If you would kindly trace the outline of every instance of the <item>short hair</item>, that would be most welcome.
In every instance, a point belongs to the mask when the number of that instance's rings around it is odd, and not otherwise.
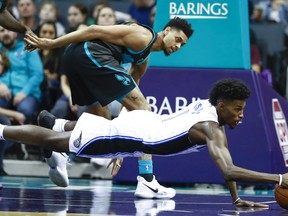
[[[210,103],[214,106],[216,106],[219,100],[219,99],[230,100],[245,100],[250,97],[251,93],[247,86],[246,85],[242,80],[229,78],[230,79],[224,79],[219,81],[215,83],[209,94],[209,99]]]
[[[3,71],[1,75],[0,76],[4,74],[6,72],[7,72],[10,67],[10,61],[6,54],[4,52],[0,51],[0,54],[2,58]]]
[[[187,37],[188,39],[193,34],[194,30],[192,29],[192,25],[187,22],[187,21],[183,19],[178,17],[175,17],[169,21],[163,29],[163,31],[166,27],[170,26],[169,27],[178,29],[182,30]]]

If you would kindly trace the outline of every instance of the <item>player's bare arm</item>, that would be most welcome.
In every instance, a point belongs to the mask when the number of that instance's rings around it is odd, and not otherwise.
[[[143,49],[148,45],[152,38],[152,33],[147,29],[141,26],[132,24],[134,25],[116,25],[108,26],[92,25],[86,28],[81,29],[62,36],[53,40],[49,39],[41,38],[32,33],[27,34],[25,40],[28,43],[32,44],[34,47],[42,49],[51,49],[65,46],[71,43],[75,43],[97,39],[112,43],[132,49],[134,51],[138,51]]]
[[[257,172],[241,168],[234,165],[228,147],[225,132],[223,127],[219,127],[218,123],[214,122],[203,122],[197,124],[193,127],[195,132],[193,134],[193,130],[189,130],[189,135],[190,139],[196,138],[200,141],[205,137],[210,156],[220,170],[223,175],[225,180],[228,184],[231,195],[233,202],[237,201],[235,204],[238,206],[246,206],[263,207],[267,207],[267,205],[252,202],[238,199],[238,194],[236,190],[236,185],[234,181],[252,182],[256,182],[279,183],[279,175],[269,174]],[[286,173],[283,177],[287,175]]]
[[[237,185],[235,181],[226,181],[226,184],[228,188],[232,198],[233,203],[237,206],[243,206],[243,200],[241,200],[238,194]],[[225,129],[223,126],[221,129],[225,135],[225,143],[224,143],[227,149],[228,149],[228,143],[226,137]],[[253,204],[251,203],[247,203],[249,204],[244,204],[244,206],[250,206]]]
[[[213,160],[222,173],[226,181],[260,182],[271,183],[279,183],[279,175],[269,174],[257,172],[235,166],[233,163],[230,152],[225,144],[226,137],[223,129],[215,122],[207,122],[203,124],[203,130],[206,135],[206,139],[209,152],[210,155]]]
[[[0,24],[3,28],[20,33],[25,33],[27,31],[32,31],[29,28],[22,23],[15,19],[6,8],[1,12],[0,20]],[[3,5],[7,5],[7,1],[6,0],[2,0]]]

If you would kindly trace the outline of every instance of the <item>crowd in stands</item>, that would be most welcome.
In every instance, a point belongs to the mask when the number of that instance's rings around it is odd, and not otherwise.
[[[288,60],[288,0],[249,0],[249,13],[250,29],[251,59],[252,69],[260,75],[280,94],[284,97],[288,98],[287,77],[288,70],[287,66]],[[277,49],[269,50],[268,46],[277,47]],[[265,30],[258,32],[259,26]],[[268,35],[265,40],[263,33]]]
[[[104,113],[109,119],[117,116],[121,108],[120,104],[116,102],[110,104],[106,107],[102,107],[98,104],[94,104],[88,107],[83,107],[72,104],[69,83],[66,75],[69,71],[61,71],[61,58],[64,48],[59,49],[34,51],[30,53],[23,51],[24,44],[23,35],[0,28],[0,123],[9,125],[29,123],[36,124],[36,117],[40,110],[45,109],[58,117],[73,120],[77,119],[82,112],[87,111],[95,114]],[[27,26],[40,37],[53,39],[65,34],[93,24],[102,25],[111,25],[123,22],[136,22],[153,27],[156,10],[156,0],[127,0],[129,6],[126,11],[122,11],[117,8],[113,8],[108,0],[96,0],[93,6],[89,5],[84,1],[72,1],[67,8],[59,7],[60,1],[52,0],[43,1],[29,0],[10,0],[7,8],[13,15]],[[262,25],[266,26],[278,24],[282,26],[283,32],[283,47],[276,53],[267,53],[267,41],[263,41],[255,29],[250,28],[251,59],[251,68],[265,79],[277,91],[284,97],[288,97],[286,87],[288,57],[288,0],[249,0],[249,20],[251,25]],[[3,168],[3,159],[5,150],[12,152],[19,159],[31,159],[27,154],[24,146],[1,141],[0,150],[0,175],[8,175]],[[100,160],[95,160],[95,164],[108,164]],[[59,10],[68,15],[60,18]],[[123,67],[129,68],[129,64]]]

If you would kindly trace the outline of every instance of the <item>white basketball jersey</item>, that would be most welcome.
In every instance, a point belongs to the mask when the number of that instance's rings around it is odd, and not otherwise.
[[[179,111],[169,115],[159,115],[152,112],[141,110],[136,110],[123,113],[117,118],[111,121],[91,114],[85,113],[80,117],[70,138],[70,151],[74,152],[83,157],[113,157],[140,156],[145,153],[159,155],[171,155],[180,154],[198,151],[205,146],[201,145],[194,145],[189,142],[188,135],[189,129],[198,122],[209,121],[213,121],[218,123],[218,118],[215,107],[210,104],[208,100],[198,100]]]

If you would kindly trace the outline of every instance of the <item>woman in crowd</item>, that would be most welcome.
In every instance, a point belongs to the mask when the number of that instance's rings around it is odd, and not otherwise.
[[[44,70],[44,80],[42,84],[43,101],[43,105],[46,109],[50,109],[55,103],[60,93],[60,85],[59,76],[58,72],[59,72],[60,63],[62,52],[63,49],[43,49],[39,51],[39,53],[43,64]],[[55,22],[51,21],[44,21],[39,27],[39,37],[43,38],[54,39],[57,37],[57,30]]]
[[[68,9],[68,13],[67,17],[68,25],[69,25],[67,31],[68,33],[76,30],[80,24],[86,24],[86,22],[88,15],[88,10],[86,6],[84,4],[80,3],[75,3],[77,4],[72,4]]]

